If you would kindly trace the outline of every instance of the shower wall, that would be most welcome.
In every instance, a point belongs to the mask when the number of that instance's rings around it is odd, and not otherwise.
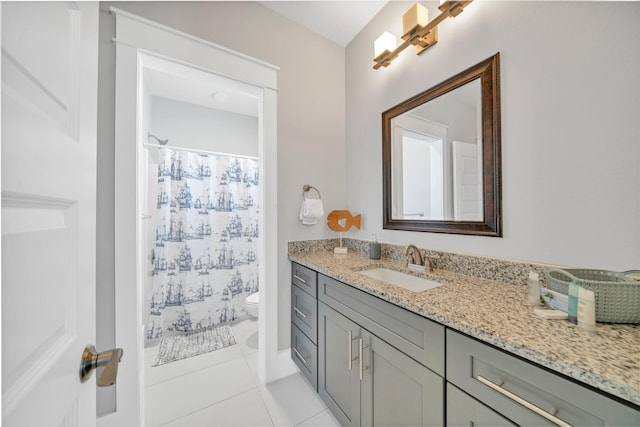
[[[168,146],[258,157],[258,118],[237,114],[150,95],[146,92],[144,101],[143,130],[145,136],[149,133],[163,140],[168,139]],[[144,314],[151,294],[153,280],[152,271],[152,254],[156,241],[155,219],[151,216],[156,212],[158,199],[157,189],[159,154],[156,148],[144,149],[147,181],[147,195],[143,197],[146,201],[145,239],[148,269],[144,286],[145,296],[142,309]],[[151,137],[148,142],[158,143]],[[147,317],[143,316],[146,330]]]
[[[154,96],[152,100],[151,127],[148,131],[162,139],[169,139],[170,146],[258,157],[258,118],[254,117],[232,113]]]

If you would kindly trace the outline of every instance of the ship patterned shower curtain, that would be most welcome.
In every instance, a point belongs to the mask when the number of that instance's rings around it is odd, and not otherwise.
[[[259,178],[257,160],[223,155],[206,155],[161,148],[157,176],[157,209],[153,216],[155,223],[155,245],[152,257],[152,288],[148,303],[147,339],[155,339],[171,333],[194,331],[233,321],[245,313],[244,299],[250,294],[258,291],[258,215],[259,209],[257,205]]]

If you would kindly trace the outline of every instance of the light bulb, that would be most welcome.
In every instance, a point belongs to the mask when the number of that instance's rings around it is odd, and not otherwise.
[[[392,51],[396,48],[396,37],[392,34],[386,31],[382,35],[377,38],[374,43],[374,57],[377,57],[385,51],[385,50]]]

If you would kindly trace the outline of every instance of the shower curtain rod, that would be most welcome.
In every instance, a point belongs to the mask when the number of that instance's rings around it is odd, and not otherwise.
[[[175,151],[183,151],[195,153],[199,154],[214,155],[221,156],[234,157],[245,158],[253,160],[259,160],[259,158],[255,156],[249,156],[229,153],[209,151],[196,149],[187,148],[170,146],[166,145],[161,145],[147,142],[142,144],[146,148],[152,147],[153,148],[167,148],[171,149]]]

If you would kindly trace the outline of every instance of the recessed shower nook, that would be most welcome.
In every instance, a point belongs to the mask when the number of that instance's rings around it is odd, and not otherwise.
[[[145,347],[153,347],[173,335],[211,333],[217,337],[226,337],[231,324],[248,316],[245,300],[252,295],[257,300],[259,287],[260,245],[260,172],[258,158],[258,112],[259,90],[251,86],[151,55],[141,54],[140,110],[143,148],[139,174],[147,183],[140,195],[143,242],[143,251],[148,259],[143,294],[143,322],[145,326]],[[186,354],[196,354],[214,348],[184,342],[179,351],[191,348]],[[233,340],[223,339],[219,344]]]
[[[286,355],[278,353],[276,292],[277,280],[277,224],[275,216],[276,186],[276,113],[277,67],[122,11],[111,9],[116,18],[115,209],[116,247],[116,333],[118,344],[129,349],[127,363],[121,366],[118,394],[118,412],[143,406],[147,356],[145,350],[172,335],[208,330],[223,346],[236,344],[229,324],[258,313],[257,339],[251,339],[258,348],[257,374],[264,383],[296,371]],[[246,299],[259,291],[259,304],[252,298],[248,307]]]

